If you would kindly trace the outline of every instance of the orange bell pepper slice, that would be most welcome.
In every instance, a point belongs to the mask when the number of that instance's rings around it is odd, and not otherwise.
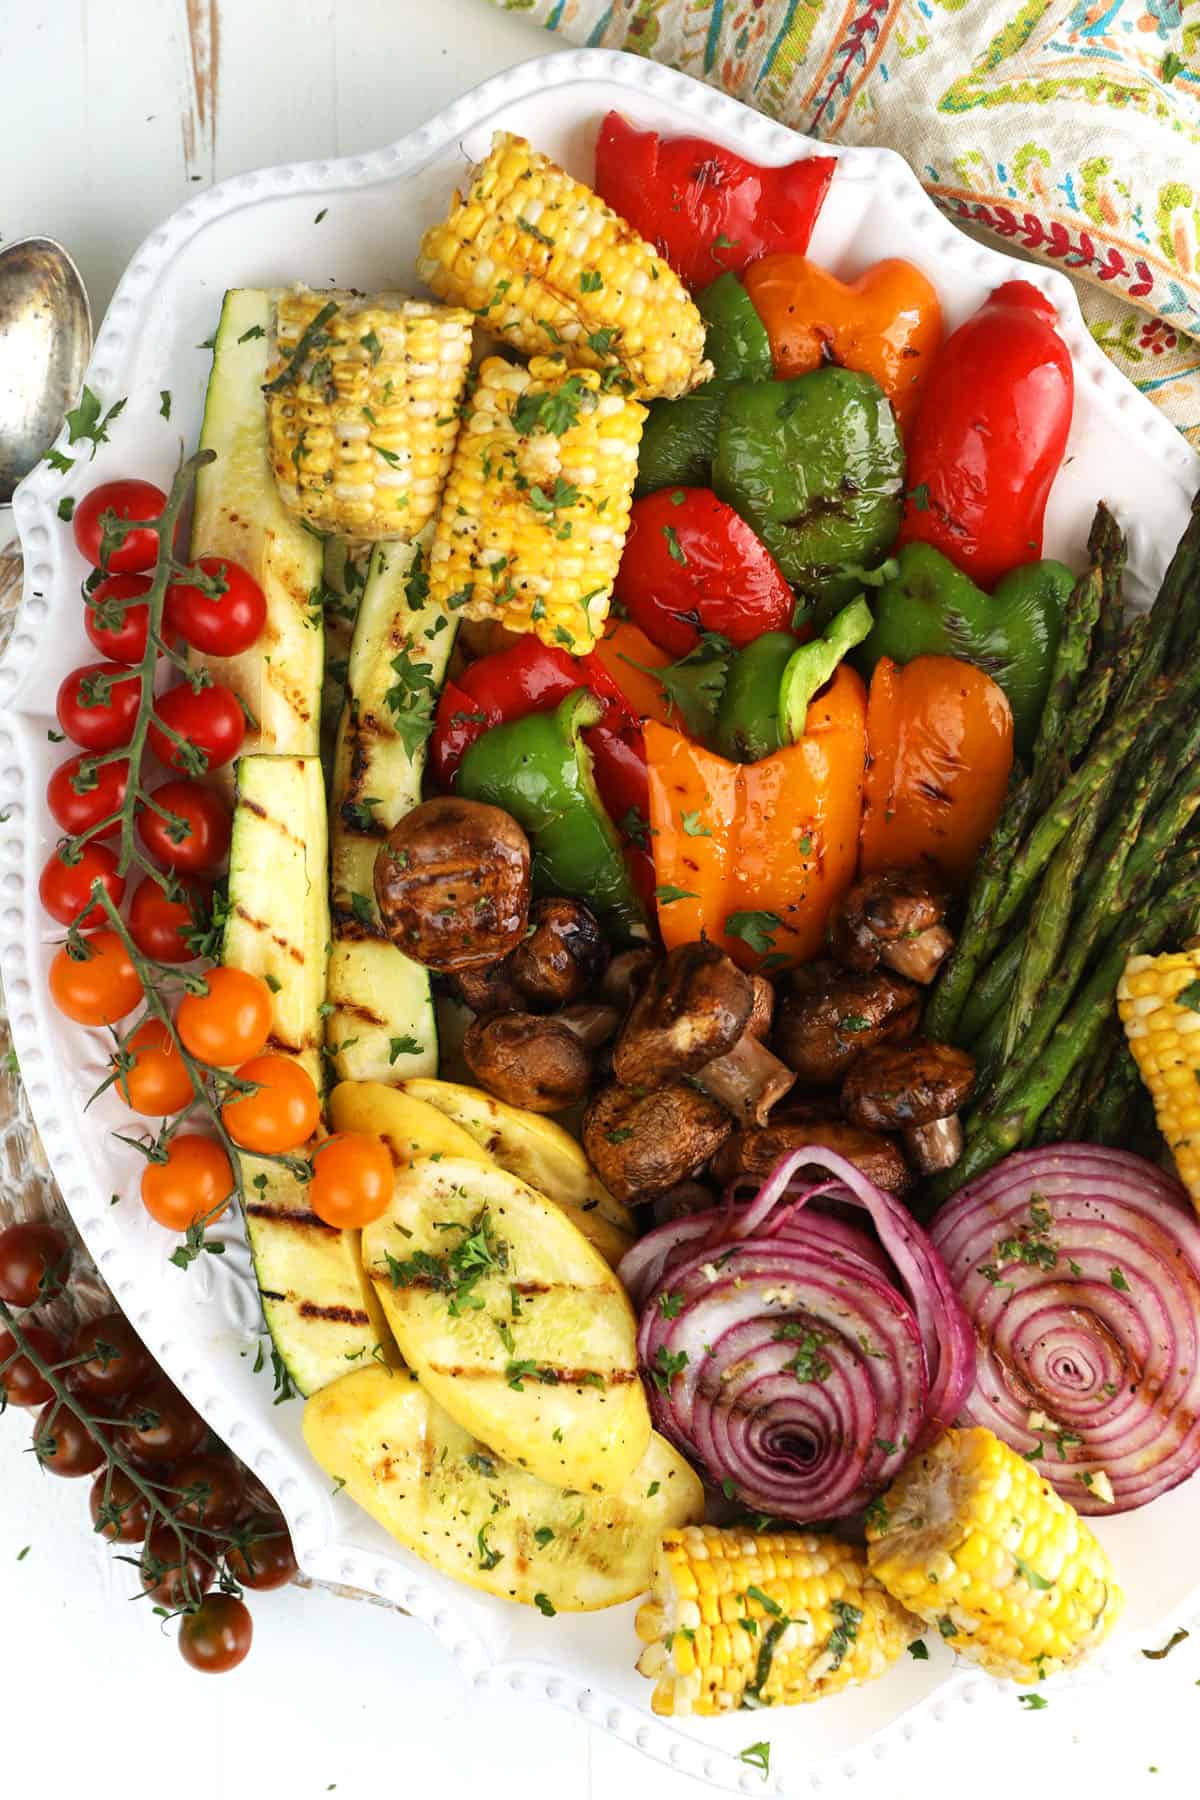
[[[809,708],[804,738],[753,764],[733,764],[667,726],[651,720],[645,727],[659,928],[667,948],[708,936],[745,968],[789,966],[813,957],[821,947],[830,910],[855,879],[866,749],[866,694],[860,677],[844,664]]]
[[[745,271],[744,285],[768,332],[776,377],[787,378],[814,371],[829,361],[874,377],[894,407],[902,434],[912,422],[925,378],[942,335],[940,306],[934,286],[917,267],[900,259],[887,259],[868,268],[857,280],[845,284],[804,256],[782,253],[765,257]]]
[[[862,873],[932,862],[956,887],[966,882],[1003,806],[1013,759],[1011,709],[1003,690],[977,666],[955,658],[928,654],[901,667],[885,656],[874,668],[866,713],[869,754],[861,832]]]
[[[649,639],[639,628],[626,621],[611,621],[592,652],[607,671],[635,712],[644,720],[656,720],[664,724],[678,723],[678,712],[671,705],[661,685],[643,670],[667,667],[672,659]]]

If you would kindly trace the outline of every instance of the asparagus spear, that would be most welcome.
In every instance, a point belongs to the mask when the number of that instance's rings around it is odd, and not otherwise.
[[[1020,1076],[1006,1101],[978,1110],[968,1125],[964,1152],[958,1163],[930,1185],[930,1197],[936,1203],[1003,1158],[1034,1132],[1041,1117],[1080,1060],[1090,1057],[1109,1017],[1117,984],[1128,956],[1136,949],[1154,952],[1175,924],[1200,904],[1200,879],[1194,878],[1144,906],[1129,933],[1107,950],[1036,1058],[1022,1065]]]
[[[1197,591],[1197,575],[1200,568],[1200,498],[1199,494],[1193,501],[1191,517],[1169,565],[1149,616],[1150,623],[1142,656],[1125,692],[1130,699],[1146,688],[1163,669],[1185,668],[1191,659],[1200,611],[1200,595]]]
[[[1089,1141],[1116,1147],[1124,1147],[1142,1087],[1140,1072],[1124,1041],[1118,1044],[1105,1072],[1105,1077],[1085,1114],[1084,1125]]]
[[[1095,660],[1108,662],[1116,651],[1122,635],[1124,608],[1122,589],[1126,560],[1126,544],[1106,506],[1102,502],[1098,505],[1089,540],[1089,554],[1100,561],[1101,583],[1100,608],[1095,637]],[[1115,549],[1111,548],[1113,535],[1119,539]]]
[[[994,1017],[1006,1007],[1023,951],[1024,933],[1020,930],[997,953],[977,977],[964,1005],[958,1024],[956,1041],[970,1048],[980,1037]]]
[[[1043,991],[1058,963],[1070,925],[1077,887],[1101,821],[1106,811],[1118,776],[1115,769],[1082,804],[1068,833],[1051,857],[1023,938],[1021,955],[1005,1014],[1002,1044],[1004,1058],[1011,1057],[1029,1028]]]
[[[923,1028],[926,1035],[939,1041],[953,1041],[961,1014],[977,971],[989,954],[994,935],[994,913],[1008,875],[1011,860],[1033,811],[1034,793],[1032,781],[1028,778],[1011,787],[1003,812],[982,853],[968,896],[965,916],[954,947],[945,960],[924,1012]]]
[[[1002,895],[992,914],[993,929],[999,929],[1008,923],[1031,892],[1034,883],[1069,830],[1078,813],[1120,767],[1135,740],[1162,702],[1162,694],[1157,686],[1126,707],[1106,727],[1094,749],[1063,786],[1054,801],[1040,817],[1011,864]]]
[[[1105,589],[1107,567],[1123,562],[1124,542],[1108,509],[1101,503],[1097,509],[1089,537],[1090,567],[1077,581],[1065,610],[1046,699],[1033,752],[1033,767],[1037,800],[1043,804],[1052,792],[1057,780],[1065,734],[1082,678],[1089,665],[1092,641]]]
[[[1034,1142],[1039,1145],[1055,1144],[1070,1140],[1076,1135],[1079,1104],[1085,1088],[1089,1071],[1088,1065],[1081,1060],[1075,1067],[1039,1121],[1034,1136]]]

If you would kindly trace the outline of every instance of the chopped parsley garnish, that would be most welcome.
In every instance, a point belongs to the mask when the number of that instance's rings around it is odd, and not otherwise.
[[[779,914],[766,910],[734,912],[727,917],[724,924],[724,930],[727,935],[739,937],[757,954],[765,954],[773,950],[775,934],[783,923]]]
[[[783,1325],[774,1335],[773,1341],[795,1341],[798,1347],[791,1361],[784,1365],[784,1372],[792,1372],[801,1383],[821,1382],[827,1379],[832,1372],[832,1366],[820,1352],[820,1347],[825,1340],[824,1334],[795,1323],[788,1323]]]
[[[664,1345],[660,1344],[651,1373],[656,1384],[663,1393],[669,1393],[671,1381],[687,1366],[689,1358],[686,1351],[669,1352]]]
[[[839,1668],[852,1643],[856,1640],[858,1628],[863,1618],[862,1609],[842,1600],[831,1601],[830,1609],[840,1621],[831,1633],[826,1646],[827,1650],[833,1657],[832,1669]]]
[[[539,1591],[534,1594],[534,1603],[542,1614],[547,1617],[552,1617],[556,1615],[556,1608],[544,1592]]]
[[[677,1317],[683,1306],[683,1297],[668,1290],[662,1290],[658,1297],[658,1304],[661,1315],[665,1318],[670,1319]]]
[[[751,1745],[739,1752],[739,1760],[748,1765],[760,1769],[764,1783],[769,1776],[771,1747],[768,1741],[761,1741]]]
[[[416,1055],[421,1054],[423,1047],[412,1035],[389,1038],[389,1065],[393,1065],[398,1058],[403,1055]]]
[[[127,403],[125,398],[120,399],[102,415],[101,405],[96,395],[85,384],[77,406],[66,413],[65,418],[68,429],[68,440],[70,445],[85,441],[90,443],[93,461],[100,444],[109,441],[108,427],[123,411]]]
[[[681,813],[681,821],[685,834],[691,837],[707,837],[712,836],[711,829],[702,824],[700,811],[696,810]]]
[[[486,1571],[493,1569],[503,1560],[503,1555],[491,1547],[487,1541],[487,1533],[490,1529],[490,1520],[478,1529],[477,1542],[480,1567]]]
[[[655,893],[656,902],[660,905],[670,905],[680,900],[698,898],[697,893],[669,884],[656,886]]]
[[[916,1661],[929,1661],[928,1647],[923,1639],[918,1639],[909,1643],[907,1647],[908,1654]]]
[[[516,221],[518,227],[526,232],[542,245],[548,247],[554,247],[555,239],[548,235],[535,223],[523,215],[518,215]]]
[[[1017,1573],[1032,1588],[1036,1591],[1043,1592],[1049,1591],[1054,1585],[1053,1581],[1041,1575],[1020,1557],[1016,1556],[1014,1560]]]
[[[1109,1271],[1111,1285],[1116,1290],[1127,1293],[1131,1291],[1128,1281],[1119,1266],[1113,1265]]]
[[[571,376],[554,392],[531,393],[527,391],[519,396],[511,411],[511,422],[515,431],[521,435],[544,433],[560,436],[578,421],[582,397],[588,391],[579,376]]]
[[[387,1258],[393,1288],[416,1286],[427,1287],[449,1295],[449,1313],[460,1317],[465,1309],[481,1310],[485,1302],[473,1291],[485,1274],[506,1270],[508,1266],[508,1245],[494,1236],[489,1210],[485,1207],[467,1224],[457,1221],[450,1222],[445,1228],[463,1233],[462,1240],[442,1257],[420,1250],[401,1262],[388,1254]]]
[[[583,270],[579,277],[579,288],[582,293],[591,293],[600,291],[604,285],[603,278],[598,270]]]
[[[435,691],[431,663],[415,661],[407,647],[402,647],[390,665],[398,680],[385,692],[384,701],[391,715],[393,726],[411,761],[427,740],[434,724]]]
[[[669,525],[664,525],[662,531],[667,543],[668,552],[673,561],[681,565],[686,565],[688,561],[687,556],[680,543],[675,529]]]
[[[1049,1703],[1045,1696],[1035,1693],[1018,1695],[1018,1703],[1024,1705],[1029,1712],[1045,1709]]]

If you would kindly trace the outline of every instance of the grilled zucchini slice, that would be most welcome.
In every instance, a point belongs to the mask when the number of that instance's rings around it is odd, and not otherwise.
[[[391,828],[420,800],[426,747],[421,723],[430,719],[457,630],[449,613],[426,602],[421,543],[431,536],[428,530],[416,545],[380,544],[375,548],[359,608],[349,660],[346,695],[334,753],[332,785],[332,942],[328,981],[331,1009],[326,1021],[326,1041],[334,1069],[341,1079],[390,1082],[437,1071],[437,1029],[429,973],[392,945],[381,926],[374,890],[374,862],[379,847]]]
[[[488,1159],[462,1127],[410,1097],[376,1084],[343,1083],[330,1096],[335,1130],[376,1132],[387,1141],[397,1167],[389,1209],[362,1233],[362,1259],[402,1355],[428,1391],[460,1424],[505,1457],[547,1481],[586,1492],[619,1490],[645,1453],[650,1433],[649,1413],[637,1370],[636,1325],[627,1297],[613,1273],[561,1209]]]
[[[314,1458],[385,1530],[439,1570],[483,1591],[529,1605],[538,1597],[559,1612],[595,1610],[628,1601],[649,1587],[655,1547],[663,1531],[702,1519],[704,1498],[700,1480],[665,1440],[654,1434],[640,1463],[618,1490],[602,1494],[566,1492],[499,1458],[407,1377],[371,1366],[344,1376],[310,1401],[304,1413],[304,1436]]]
[[[278,289],[234,289],[226,293],[217,331],[199,447],[215,451],[217,460],[201,470],[197,478],[190,555],[224,555],[244,566],[263,589],[268,609],[263,631],[251,649],[229,658],[191,652],[191,659],[235,691],[256,723],[247,733],[245,751],[305,755],[318,751],[324,647],[321,606],[323,552],[320,537],[306,530],[285,508],[279,496],[268,454],[266,404],[263,392]],[[211,777],[227,793],[232,792],[233,770],[227,765]]]
[[[272,992],[271,1049],[294,1056],[321,1087],[321,1020],[329,930],[325,791],[319,757],[254,755],[240,758],[230,862],[229,905],[221,960],[265,978]],[[246,1199],[247,1229],[267,1325],[280,1356],[299,1392],[309,1395],[346,1372],[348,1358],[373,1354],[378,1343],[387,1351],[389,1338],[374,1319],[362,1270],[357,1233],[330,1230],[309,1209],[306,1186],[281,1165],[243,1153],[241,1163]]]
[[[631,1211],[611,1196],[593,1172],[578,1142],[552,1120],[508,1105],[477,1088],[452,1082],[417,1078],[404,1083],[406,1093],[438,1109],[466,1131],[495,1162],[568,1212],[572,1222],[614,1268],[635,1240]]]

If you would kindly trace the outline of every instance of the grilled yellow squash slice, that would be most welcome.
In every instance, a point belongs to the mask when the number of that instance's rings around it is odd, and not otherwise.
[[[495,1162],[567,1211],[572,1221],[609,1264],[615,1267],[635,1239],[630,1209],[612,1197],[593,1172],[579,1144],[562,1127],[546,1117],[515,1108],[472,1086],[417,1077],[404,1083],[406,1093],[436,1108],[466,1131]]]
[[[318,1464],[389,1533],[442,1572],[494,1595],[562,1612],[594,1610],[628,1601],[649,1587],[656,1544],[664,1531],[700,1520],[705,1497],[698,1478],[665,1439],[653,1434],[642,1460],[619,1489],[601,1494],[565,1491],[496,1456],[406,1375],[373,1366],[344,1376],[308,1402],[304,1416],[305,1441]]]
[[[404,1359],[455,1420],[501,1455],[551,1483],[579,1490],[612,1492],[621,1487],[645,1453],[650,1434],[649,1413],[637,1370],[635,1320],[626,1295],[612,1272],[562,1210],[488,1159],[462,1128],[418,1100],[376,1083],[342,1083],[330,1098],[335,1130],[375,1131],[389,1144],[397,1168],[391,1206],[362,1233],[363,1262]]]
[[[271,1049],[294,1057],[321,1087],[321,1018],[329,928],[325,791],[319,757],[251,755],[240,758],[230,860],[229,906],[222,951],[222,962],[266,978],[272,994]],[[345,1374],[348,1358],[372,1354],[380,1341],[385,1351],[391,1341],[362,1272],[357,1233],[330,1230],[309,1209],[307,1187],[282,1165],[246,1154],[240,1158],[246,1198],[246,1225],[268,1328],[289,1376],[304,1395]]]

